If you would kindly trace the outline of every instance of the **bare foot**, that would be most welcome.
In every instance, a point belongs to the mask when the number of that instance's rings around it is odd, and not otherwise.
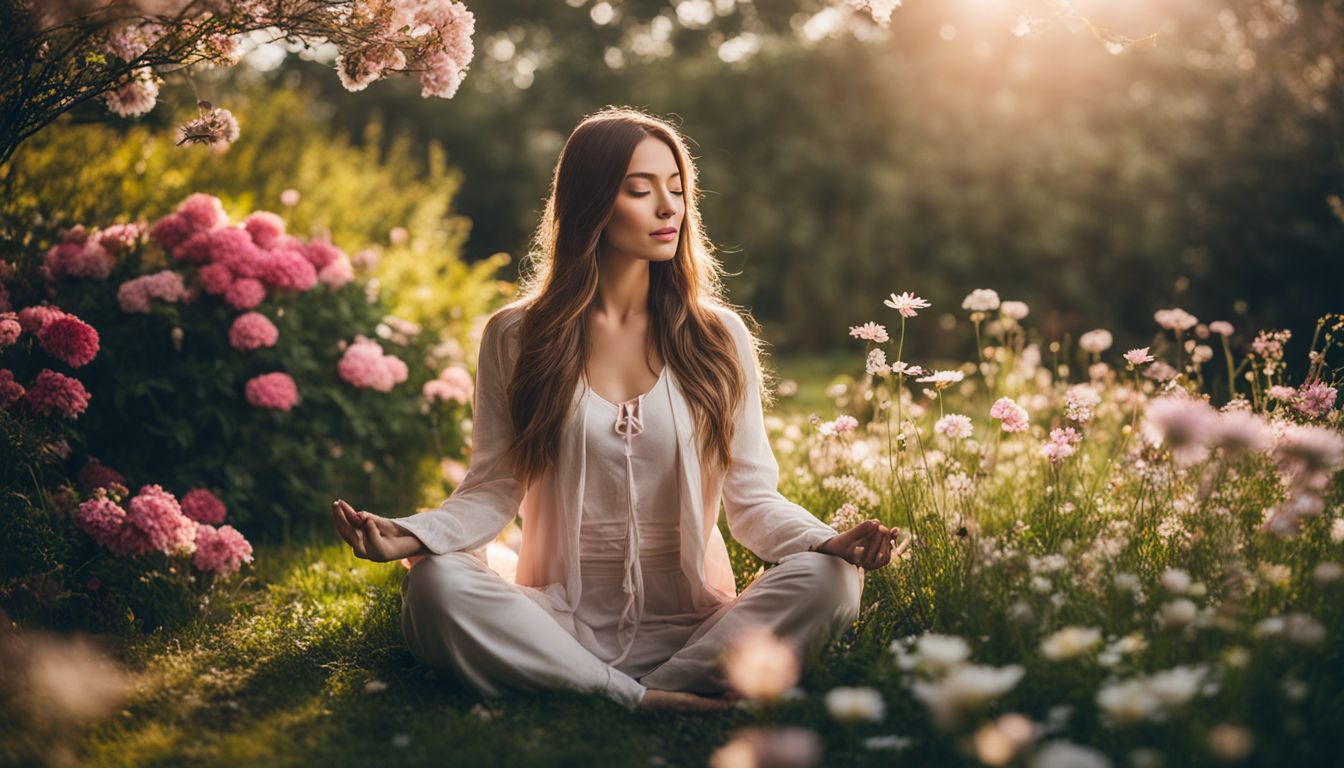
[[[725,699],[703,697],[692,693],[677,691],[669,691],[648,689],[639,704],[637,708],[648,710],[695,711],[720,711],[732,709],[734,705],[733,701]]]

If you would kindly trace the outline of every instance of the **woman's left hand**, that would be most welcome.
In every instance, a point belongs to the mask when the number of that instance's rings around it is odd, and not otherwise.
[[[894,537],[900,533],[898,528],[887,528],[874,518],[859,524],[844,533],[838,534],[815,548],[815,551],[840,557],[848,562],[865,570],[875,570],[888,564],[891,561]]]

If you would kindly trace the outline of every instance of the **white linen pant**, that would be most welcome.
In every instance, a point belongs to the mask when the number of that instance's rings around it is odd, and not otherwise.
[[[402,578],[402,630],[410,651],[419,662],[436,670],[451,671],[484,696],[498,696],[510,691],[575,690],[601,692],[628,708],[635,708],[648,688],[716,695],[728,690],[719,662],[731,639],[742,629],[762,626],[807,653],[857,618],[863,582],[861,570],[837,557],[808,551],[790,555],[754,581],[740,595],[720,606],[668,660],[638,680],[602,661],[583,646],[543,608],[469,552],[457,552],[424,557]]]

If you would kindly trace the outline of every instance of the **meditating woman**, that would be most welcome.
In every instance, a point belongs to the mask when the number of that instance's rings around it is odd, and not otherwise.
[[[865,571],[881,567],[891,559],[894,532],[871,519],[841,535],[777,491],[778,467],[765,431],[757,338],[721,297],[720,270],[697,214],[695,169],[682,137],[673,126],[639,111],[610,108],[582,120],[564,145],[519,299],[488,318],[481,343],[475,392],[471,459],[467,474],[450,498],[432,511],[390,520],[334,502],[332,522],[359,557],[377,561],[416,558],[402,583],[402,626],[410,651],[424,665],[451,672],[485,695],[564,688],[602,692],[630,708],[713,709],[731,704],[719,657],[742,629],[766,629],[807,652],[856,619]],[[730,535],[763,560],[775,564],[738,595],[718,522],[721,501]],[[510,582],[488,566],[483,550],[519,515],[523,530],[515,578]]]

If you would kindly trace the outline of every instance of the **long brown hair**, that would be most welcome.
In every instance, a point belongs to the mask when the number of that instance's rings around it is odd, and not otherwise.
[[[611,216],[635,146],[649,136],[663,141],[671,149],[681,175],[686,206],[675,256],[666,262],[650,262],[650,340],[675,375],[693,415],[702,459],[730,466],[735,414],[744,401],[747,378],[760,370],[758,335],[749,332],[756,371],[744,371],[738,361],[734,339],[715,314],[714,307],[732,308],[723,298],[722,269],[702,228],[697,206],[699,193],[693,161],[676,127],[636,109],[609,107],[583,119],[566,141],[553,175],[550,193],[520,284],[519,298],[500,312],[523,312],[518,328],[518,356],[507,392],[515,434],[507,455],[516,476],[527,486],[554,464],[563,427],[588,356],[588,319],[599,288],[597,245]]]

